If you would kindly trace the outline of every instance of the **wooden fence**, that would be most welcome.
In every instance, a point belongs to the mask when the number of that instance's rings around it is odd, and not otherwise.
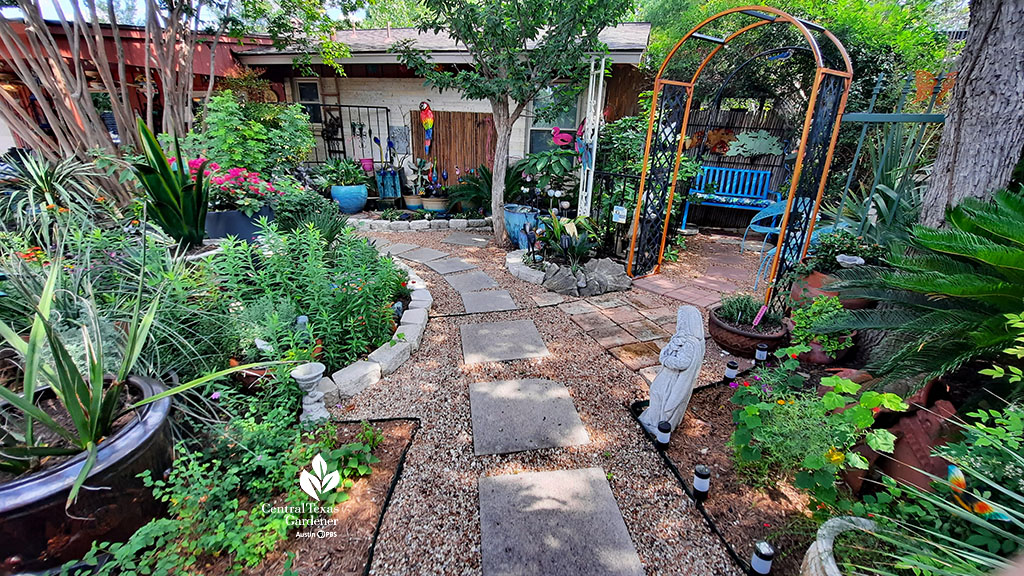
[[[469,169],[485,165],[490,169],[493,167],[496,134],[490,113],[478,113],[439,111],[435,110],[432,142],[429,157],[439,175],[442,170],[447,170],[449,176],[448,185],[454,184],[456,180],[455,173],[456,165],[464,173]],[[413,158],[424,158],[424,130],[417,110],[410,112],[411,139]]]

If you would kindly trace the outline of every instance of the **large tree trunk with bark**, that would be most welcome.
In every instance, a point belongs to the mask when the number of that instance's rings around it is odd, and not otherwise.
[[[493,230],[496,242],[500,245],[506,241],[506,233],[504,222],[504,202],[506,174],[508,169],[508,160],[513,120],[510,120],[508,100],[491,100],[492,114],[496,132],[496,138],[494,160],[492,171],[491,208]]]
[[[1020,56],[1024,51],[1024,0],[971,0],[969,29],[938,153],[931,176],[931,184],[924,198],[920,221],[927,226],[939,226],[944,222],[945,210],[960,203],[965,197],[989,198],[994,190],[1004,187],[1009,183],[1013,169],[1021,159],[1024,145],[1024,60]]]

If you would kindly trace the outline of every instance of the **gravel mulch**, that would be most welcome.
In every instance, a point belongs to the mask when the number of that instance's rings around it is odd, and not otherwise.
[[[537,308],[531,297],[546,290],[520,281],[505,272],[504,251],[497,247],[473,248],[441,243],[450,231],[432,232],[371,234],[395,242],[407,242],[444,251],[472,262],[497,281],[500,289],[507,289],[521,310],[464,316],[460,297],[440,276],[421,264],[410,263],[428,283],[435,302],[421,349],[397,371],[362,392],[335,412],[343,419],[407,416],[421,417],[421,429],[407,457],[406,464],[380,532],[371,573],[382,575],[429,574],[480,575],[480,526],[477,481],[481,476],[600,466],[610,477],[609,483],[647,574],[740,574],[643,435],[627,409],[632,402],[649,396],[646,381],[611,356],[556,307]],[[566,384],[591,439],[590,444],[505,455],[474,457],[468,388],[470,383],[518,378],[545,378]],[[520,319],[533,319],[552,355],[544,358],[463,366],[458,328],[464,324]],[[702,382],[720,379],[719,352],[710,341]],[[676,306],[677,302],[632,290],[646,302],[661,306]]]

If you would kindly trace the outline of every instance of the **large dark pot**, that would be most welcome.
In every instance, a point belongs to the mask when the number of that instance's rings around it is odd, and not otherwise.
[[[766,344],[770,353],[784,346],[788,338],[788,334],[784,327],[780,326],[777,331],[770,333],[762,333],[740,329],[730,325],[718,318],[717,314],[718,306],[710,310],[708,317],[708,328],[711,338],[722,348],[740,357],[753,358],[758,344]]]
[[[111,542],[125,541],[139,528],[165,511],[163,505],[152,498],[152,493],[136,475],[149,470],[159,480],[172,463],[172,442],[168,417],[171,406],[171,398],[164,398],[137,410],[137,417],[100,444],[97,459],[75,503],[65,512],[65,503],[74,481],[82,469],[87,454],[82,453],[60,464],[0,485],[0,574],[5,569],[20,571],[44,570],[81,557],[98,541]],[[161,384],[149,379],[133,377],[127,382],[145,398],[166,390]]]
[[[271,207],[266,205],[251,217],[247,216],[242,212],[237,210],[219,211],[208,211],[206,218],[206,233],[209,238],[224,238],[231,236],[249,241],[255,240],[258,230],[256,223],[260,217],[265,217],[269,220],[273,220],[274,215]]]
[[[795,305],[810,304],[818,295],[833,296],[839,296],[839,292],[826,290],[822,286],[838,281],[836,277],[816,271],[806,276],[795,280],[791,288],[791,300]],[[844,308],[852,310],[870,308],[876,305],[876,301],[864,298],[848,298],[839,300]]]

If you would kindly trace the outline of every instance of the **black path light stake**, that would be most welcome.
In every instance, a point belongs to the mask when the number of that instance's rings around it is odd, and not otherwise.
[[[754,574],[767,575],[771,573],[772,562],[775,555],[775,550],[773,546],[765,541],[760,541],[755,544],[753,553],[751,559],[751,567]]]
[[[703,503],[708,497],[711,473],[709,469],[706,465],[700,464],[694,467],[693,483],[694,499],[698,504]]]
[[[660,421],[658,424],[658,431],[656,435],[656,444],[658,449],[663,450],[667,448],[670,441],[670,436],[672,431],[671,424],[667,421]]]
[[[755,355],[755,359],[759,364],[767,360],[768,350],[767,345],[763,343],[759,343],[756,347]]]
[[[725,379],[732,379],[736,377],[739,371],[739,364],[734,360],[732,360],[727,363],[725,371]]]

